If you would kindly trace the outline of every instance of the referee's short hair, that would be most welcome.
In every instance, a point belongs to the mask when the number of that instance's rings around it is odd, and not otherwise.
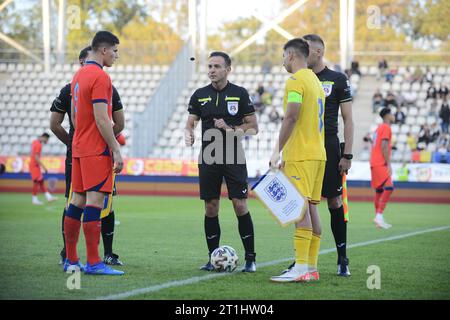
[[[115,45],[120,43],[118,38],[115,35],[108,31],[100,31],[95,34],[91,45],[93,50],[96,51],[103,45],[108,45],[106,46],[111,47]]]
[[[310,34],[303,36],[303,40],[304,38],[305,40],[317,43],[320,43],[325,49],[325,45],[324,42],[321,37],[315,34]]]
[[[231,66],[231,59],[227,53],[219,51],[215,51],[210,54],[209,58],[217,56],[223,57],[225,61],[226,66],[229,67]]]
[[[301,38],[295,38],[290,40],[284,45],[283,49],[286,51],[286,50],[291,48],[295,50],[297,54],[302,56],[306,59],[309,55],[309,46],[306,40],[305,40]]]
[[[92,50],[92,46],[89,46],[85,48],[80,51],[79,56],[79,60],[82,60],[87,58],[88,54],[88,52]]]

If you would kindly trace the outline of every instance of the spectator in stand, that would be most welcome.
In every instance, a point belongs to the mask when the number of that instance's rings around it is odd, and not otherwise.
[[[271,96],[273,98],[275,94],[275,89],[273,85],[273,82],[271,81],[270,80],[266,89],[265,89]]]
[[[449,91],[448,87],[446,83],[441,83],[440,88],[438,92],[439,96],[440,99],[444,99],[444,97],[448,97],[447,96],[449,92]]]
[[[400,108],[398,108],[395,114],[395,123],[397,124],[401,124],[402,126],[405,122],[406,117],[403,111],[402,112]]]
[[[392,81],[397,72],[397,69],[389,69],[386,73],[386,81],[390,83],[392,83]]]
[[[251,96],[251,101],[252,101],[256,112],[260,115],[264,109],[264,105],[263,105],[261,97],[258,93],[254,92]]]
[[[359,62],[356,61],[352,61],[351,64],[351,68],[352,74],[356,74],[360,76],[361,76],[361,73],[359,69]]]
[[[382,58],[378,63],[378,74],[377,79],[378,81],[381,77],[385,76],[386,72],[388,68],[388,64],[386,60],[386,59]]]
[[[442,120],[441,124],[442,132],[445,133],[449,133],[450,115],[450,110],[447,98],[447,96],[444,96],[443,100],[439,114],[440,119]]]
[[[433,123],[430,130],[430,142],[434,142],[437,141],[437,140],[441,134],[441,131],[438,126],[437,123]]]
[[[417,148],[417,144],[416,137],[410,132],[408,132],[407,139],[407,144],[410,150],[411,151],[415,151]]]
[[[380,107],[384,107],[384,102],[383,97],[380,91],[380,89],[377,89],[372,98],[372,110],[375,114]]]
[[[392,92],[388,92],[388,93],[384,102],[384,104],[386,107],[395,106],[393,107],[398,107],[398,103],[396,98],[394,94]]]
[[[369,131],[363,138],[364,146],[363,145],[363,150],[368,151],[370,151],[372,147],[372,135]]]
[[[352,74],[352,73],[351,69],[345,69],[344,72],[348,79],[350,79],[350,78]]]
[[[425,145],[425,146],[429,144],[431,140],[431,138],[430,129],[425,125],[426,126],[421,126],[421,131],[420,129],[418,140],[418,144],[424,143]]]
[[[441,135],[437,141],[438,148],[438,152],[443,153],[445,154],[450,146],[450,135],[448,134],[441,134]]]
[[[263,83],[259,83],[257,90],[257,92],[261,98],[264,93],[265,91],[264,85],[263,87]]]
[[[269,116],[270,121],[274,123],[278,123],[280,119],[280,116],[278,112],[277,111],[275,106],[273,106],[272,105],[271,110],[268,116]]]
[[[431,99],[437,99],[438,91],[433,82],[431,82],[431,84],[427,91],[427,95],[426,100]]]
[[[427,65],[425,75],[425,81],[430,82],[428,83],[432,83],[433,81],[433,77],[434,77],[431,71]]]

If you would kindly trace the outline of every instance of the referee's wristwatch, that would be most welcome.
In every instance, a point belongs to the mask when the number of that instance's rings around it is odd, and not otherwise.
[[[343,156],[342,157],[348,160],[352,160],[353,156],[352,154],[343,154]]]

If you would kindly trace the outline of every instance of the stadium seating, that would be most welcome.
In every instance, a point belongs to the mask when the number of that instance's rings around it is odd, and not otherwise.
[[[391,80],[383,82],[379,89],[384,98],[389,91],[395,95],[399,104],[403,101],[404,106],[399,107],[404,113],[406,117],[405,124],[392,124],[393,139],[395,142],[395,148],[392,154],[393,161],[399,162],[404,161],[411,162],[445,162],[447,156],[444,154],[442,158],[438,153],[436,143],[430,143],[426,145],[425,150],[419,151],[411,150],[406,142],[405,136],[410,133],[417,137],[421,129],[422,125],[430,126],[441,123],[438,115],[442,100],[438,98],[433,103],[432,99],[427,99],[427,91],[432,84],[426,81],[412,81],[406,78],[409,68],[409,75],[413,74],[416,68],[421,68],[424,75],[426,70],[425,67],[412,67],[399,67],[396,73]],[[450,67],[442,66],[438,67],[429,67],[433,75],[433,81],[438,89],[441,83],[450,84]],[[381,117],[376,117],[375,123],[370,127],[370,132],[374,132],[378,124],[382,122]],[[367,67],[363,67],[363,72],[370,74]],[[397,107],[391,107],[392,113],[397,111]]]
[[[44,73],[40,64],[0,64],[0,81],[0,132],[1,138],[0,155],[28,155],[30,151],[31,141],[45,131],[50,132],[49,126],[50,108],[53,99],[58,95],[61,88],[70,81],[79,65],[55,65],[52,72],[48,74]],[[126,127],[124,131],[127,141],[131,141],[132,114],[143,112],[153,92],[168,69],[168,66],[151,66],[133,65],[125,66],[119,65],[112,68],[106,68],[112,79],[114,85],[119,91],[125,109]],[[53,136],[42,152],[47,155],[65,155],[65,146]],[[128,144],[122,149],[125,156],[129,156],[130,148]],[[66,116],[63,126],[68,130],[68,121]]]

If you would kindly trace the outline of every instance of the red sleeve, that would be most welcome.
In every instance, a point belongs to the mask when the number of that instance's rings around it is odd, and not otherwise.
[[[91,99],[92,104],[97,103],[104,103],[108,104],[109,99],[108,94],[111,90],[111,81],[109,77],[106,73],[103,72],[94,80],[92,88]]]
[[[380,142],[382,140],[391,140],[391,132],[390,127],[386,126],[382,126],[380,129],[379,138]]]

